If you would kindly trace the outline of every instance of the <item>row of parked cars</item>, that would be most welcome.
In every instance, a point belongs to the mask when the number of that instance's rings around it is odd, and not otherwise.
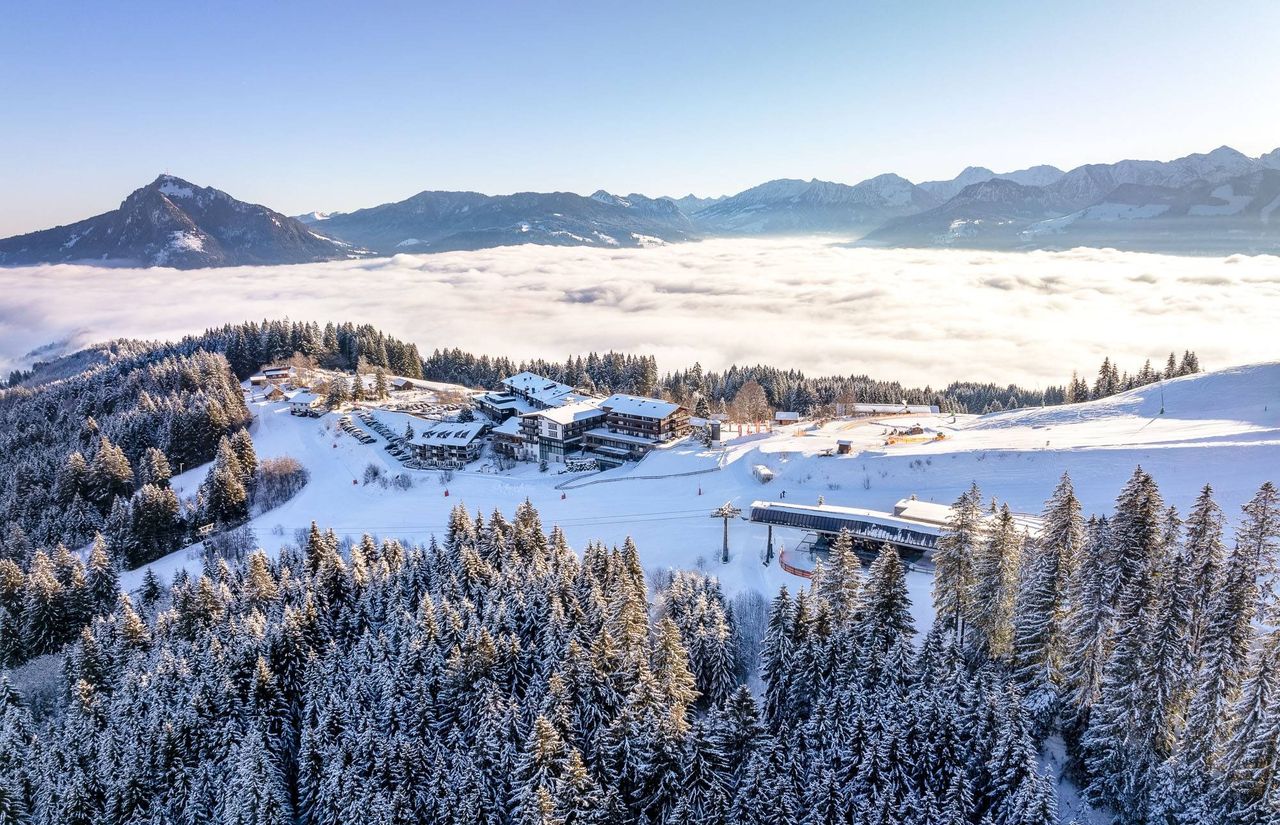
[[[363,423],[387,440],[385,448],[392,456],[403,463],[412,457],[412,452],[402,434],[395,433],[367,411],[361,411],[356,414]]]
[[[339,420],[339,427],[357,440],[364,444],[374,443],[377,440],[372,436],[353,423],[349,415],[343,415]]]
[[[435,416],[443,419],[446,414],[458,412],[463,406],[457,404],[439,404],[426,401],[421,401],[388,405],[387,409],[419,413],[429,417]]]

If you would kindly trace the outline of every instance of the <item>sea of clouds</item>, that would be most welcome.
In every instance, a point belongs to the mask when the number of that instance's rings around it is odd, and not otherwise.
[[[1073,368],[1092,374],[1105,354],[1134,371],[1147,356],[1161,361],[1170,349],[1194,349],[1208,368],[1280,358],[1280,257],[1191,258],[1090,249],[1055,252],[999,253],[963,250],[881,250],[842,247],[823,239],[719,240],[635,250],[527,246],[322,264],[197,270],[101,268],[79,264],[0,269],[0,368],[9,369],[56,352],[115,337],[174,338],[225,322],[269,318],[367,322],[418,344],[424,354],[437,347],[458,347],[478,353],[558,358],[603,349],[656,354],[660,369],[754,363],[797,368],[810,375],[861,373],[918,384],[964,379],[1043,385],[1063,382]]]

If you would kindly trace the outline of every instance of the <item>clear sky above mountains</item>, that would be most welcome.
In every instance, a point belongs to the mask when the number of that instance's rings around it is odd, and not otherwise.
[[[888,170],[919,180],[952,177],[969,163],[1007,170],[1043,162],[1068,167],[1131,157],[1165,159],[1228,144],[1253,156],[1280,145],[1280,115],[1273,94],[1280,67],[1280,3],[1244,0],[1219,13],[1198,2],[916,3],[428,3],[8,4],[0,31],[0,237],[69,222],[116,207],[127,193],[164,170],[286,212],[346,210],[405,197],[422,189],[629,191],[671,195],[731,193],[775,177],[815,177],[851,182]]]

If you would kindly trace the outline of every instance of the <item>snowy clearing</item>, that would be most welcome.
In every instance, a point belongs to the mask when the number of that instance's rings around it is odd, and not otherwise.
[[[1125,479],[1139,463],[1155,476],[1167,501],[1185,512],[1200,487],[1210,482],[1230,519],[1264,481],[1280,475],[1280,362],[1177,378],[1095,402],[978,416],[900,416],[800,424],[732,437],[716,452],[688,440],[616,470],[593,475],[539,472],[536,464],[522,463],[509,472],[482,472],[483,460],[445,481],[438,471],[406,470],[383,449],[384,440],[365,446],[337,429],[335,414],[315,419],[290,416],[286,403],[255,401],[252,432],[259,458],[293,456],[310,470],[311,482],[296,498],[250,522],[261,545],[272,553],[315,521],[353,539],[364,533],[424,542],[445,532],[449,510],[460,502],[487,515],[496,508],[508,514],[526,498],[538,508],[546,525],[561,525],[575,550],[596,539],[619,545],[628,534],[637,541],[646,569],[701,569],[718,576],[730,593],[752,590],[770,594],[784,583],[793,589],[805,581],[762,561],[767,528],[741,520],[730,524],[730,563],[718,562],[723,523],[708,514],[726,500],[745,508],[755,499],[776,499],[785,490],[788,503],[825,503],[890,510],[897,500],[915,494],[922,500],[949,504],[972,480],[1017,511],[1038,513],[1063,471],[1070,472],[1086,513],[1107,511]],[[371,461],[393,474],[407,471],[417,483],[409,491],[359,483],[364,469]],[[908,579],[918,625],[931,620],[929,575],[912,571]],[[945,439],[885,446],[888,429],[918,423]],[[166,579],[194,558],[184,549],[149,565]],[[208,469],[192,468],[173,481],[183,494],[192,494]],[[801,532],[779,528],[774,535],[783,549],[798,543]],[[768,467],[775,477],[765,485],[756,479],[756,465]],[[841,440],[852,442],[853,455],[829,455]],[[125,574],[124,585],[135,588],[143,574],[138,570]]]

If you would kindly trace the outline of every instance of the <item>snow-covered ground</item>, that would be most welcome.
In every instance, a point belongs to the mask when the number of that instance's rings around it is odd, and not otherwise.
[[[708,450],[688,440],[623,468],[593,475],[539,472],[535,464],[520,464],[508,473],[484,472],[480,461],[445,483],[437,471],[406,471],[378,443],[364,446],[336,428],[336,415],[315,419],[292,417],[284,403],[253,402],[256,419],[250,429],[260,458],[290,455],[308,467],[312,481],[295,499],[251,521],[259,542],[271,552],[315,521],[351,538],[366,533],[421,542],[444,533],[450,508],[460,502],[487,515],[496,508],[508,514],[526,498],[539,509],[546,525],[560,524],[575,549],[596,538],[612,544],[634,536],[647,568],[700,568],[719,576],[728,591],[756,590],[769,595],[781,585],[800,586],[803,581],[762,561],[767,528],[739,520],[730,525],[731,561],[719,562],[722,523],[709,512],[728,500],[745,509],[755,499],[776,499],[785,489],[788,502],[837,504],[888,510],[902,497],[949,503],[973,481],[1017,511],[1037,513],[1064,471],[1070,472],[1086,512],[1105,512],[1136,464],[1153,473],[1167,500],[1185,512],[1201,486],[1210,482],[1230,518],[1264,480],[1280,478],[1280,362],[1174,379],[1097,402],[978,416],[904,416],[798,424],[763,433],[734,434],[721,450]],[[369,462],[394,473],[409,472],[417,483],[408,491],[359,483]],[[946,437],[942,440],[885,445],[889,429],[917,423]],[[913,571],[909,584],[919,624],[930,619],[928,574]],[[191,552],[180,551],[150,565],[165,577],[191,562]],[[176,478],[175,487],[190,495],[208,468],[195,468]],[[783,547],[795,546],[801,533],[780,529],[774,534]],[[774,471],[775,480],[762,485],[753,472],[760,463]],[[828,455],[842,439],[853,443],[852,455]],[[125,585],[136,586],[141,570],[125,574]]]

